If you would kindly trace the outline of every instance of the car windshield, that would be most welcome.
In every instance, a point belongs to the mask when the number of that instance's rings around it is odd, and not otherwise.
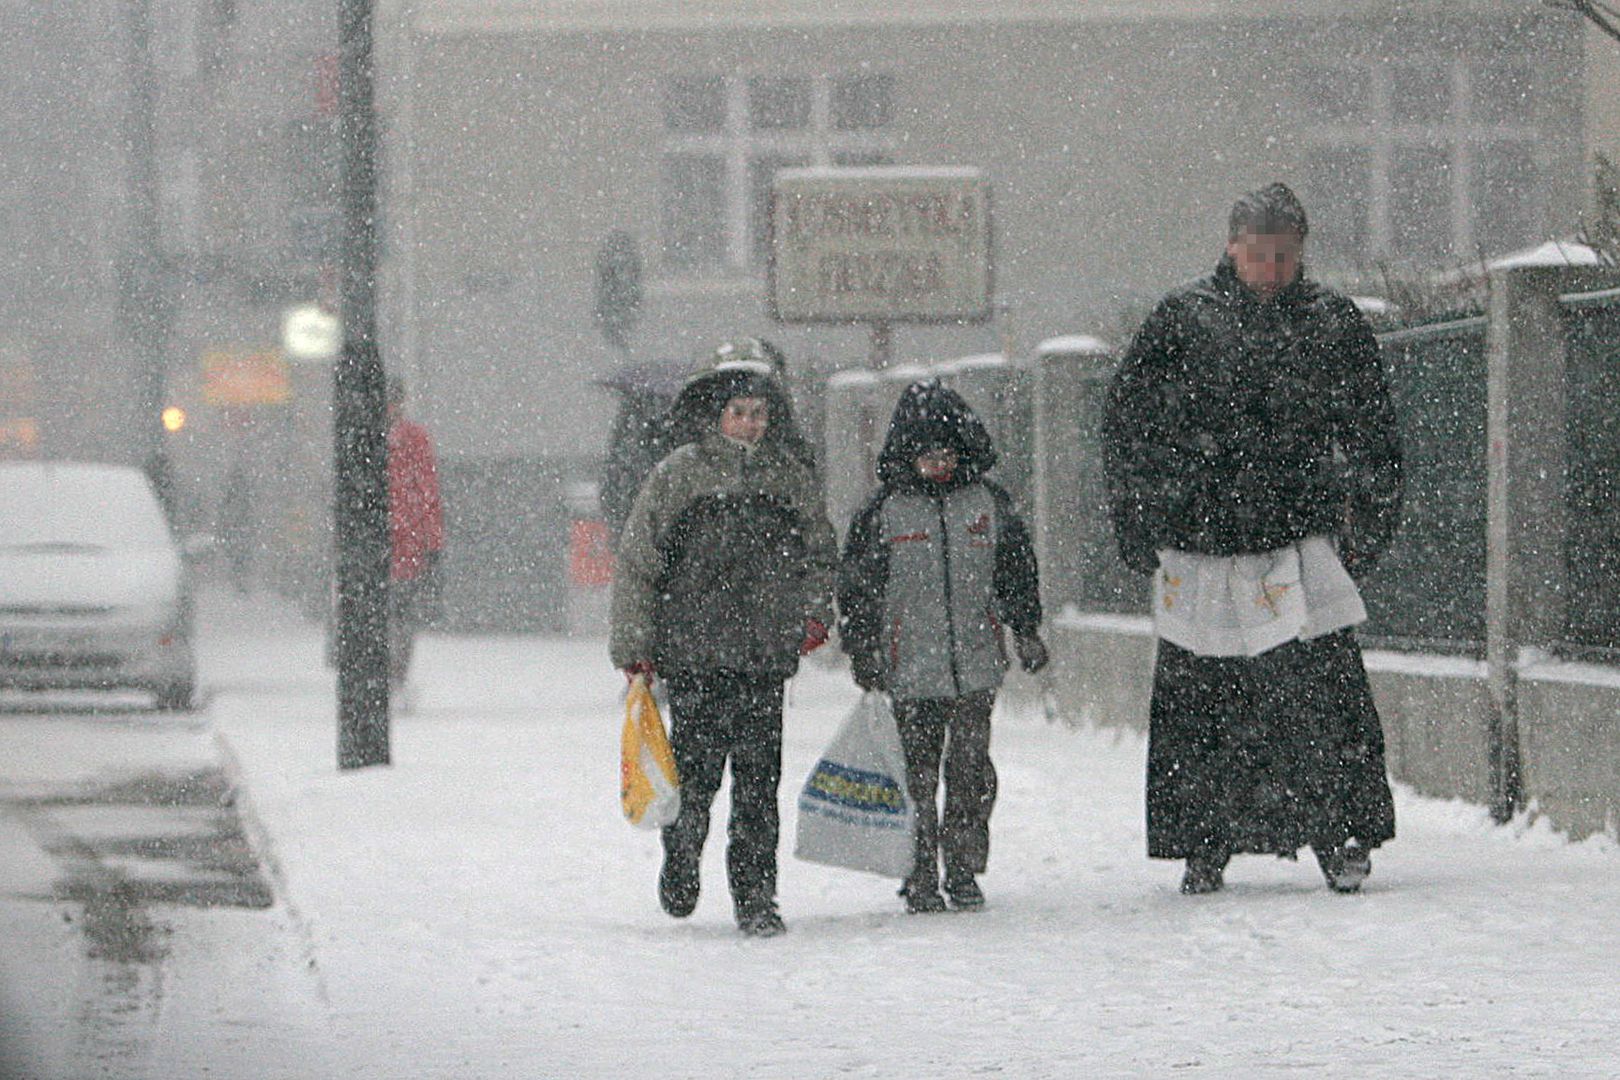
[[[0,548],[64,545],[115,548],[163,546],[171,542],[163,512],[146,478],[133,467],[29,464],[0,465]]]

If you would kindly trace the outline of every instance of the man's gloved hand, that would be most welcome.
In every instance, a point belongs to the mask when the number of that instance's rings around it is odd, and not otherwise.
[[[653,681],[655,673],[653,663],[649,660],[639,660],[624,668],[627,681],[633,682],[637,676],[644,677],[650,687]]]
[[[829,639],[829,632],[827,626],[819,620],[811,618],[806,620],[804,636],[799,649],[799,655],[804,656],[808,655],[827,643]]]
[[[855,682],[860,689],[867,692],[887,690],[884,667],[876,656],[856,656],[851,658],[852,674]]]
[[[1038,673],[1049,664],[1049,651],[1038,633],[1015,635],[1015,648],[1022,670],[1030,674]]]

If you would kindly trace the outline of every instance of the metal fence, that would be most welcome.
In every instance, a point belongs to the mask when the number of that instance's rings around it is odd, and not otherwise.
[[[1620,656],[1620,417],[1615,406],[1620,403],[1620,289],[1562,297],[1566,320],[1567,431],[1565,504],[1566,510],[1565,557],[1566,571],[1565,624],[1561,652],[1611,661]]]
[[[1370,619],[1361,634],[1370,644],[1482,656],[1485,637],[1485,564],[1487,496],[1487,391],[1486,318],[1480,317],[1381,334],[1379,338],[1403,441],[1406,489],[1401,526],[1393,545],[1363,588]]]

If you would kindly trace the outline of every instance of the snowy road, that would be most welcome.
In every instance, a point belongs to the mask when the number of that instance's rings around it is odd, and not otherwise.
[[[906,917],[890,882],[797,862],[790,855],[795,790],[855,692],[833,674],[808,670],[790,686],[780,901],[791,932],[775,941],[740,940],[723,891],[722,808],[705,858],[703,903],[685,923],[663,917],[654,898],[657,838],[628,828],[616,811],[617,679],[598,644],[518,637],[428,638],[421,651],[419,706],[393,723],[393,767],[338,775],[329,677],[319,667],[319,634],[276,607],[215,597],[207,610],[207,674],[217,693],[208,714],[245,786],[248,818],[262,828],[284,897],[275,910],[314,957],[300,994],[317,1003],[298,1044],[356,1077],[764,1077],[1105,1076],[1610,1077],[1620,1072],[1620,854],[1606,838],[1571,846],[1539,825],[1492,829],[1481,809],[1399,796],[1399,838],[1375,856],[1374,875],[1362,896],[1330,895],[1310,862],[1237,859],[1225,894],[1190,899],[1175,892],[1179,867],[1143,858],[1140,737],[1051,726],[1037,717],[1000,717],[993,746],[1002,779],[984,913]],[[197,1014],[184,1030],[191,1060],[212,1062],[212,1076],[258,1077],[231,1027]]]
[[[42,710],[28,696],[13,696],[0,710],[0,941],[0,1077],[10,1080],[92,1077],[163,1078],[205,1075],[220,1060],[255,1061],[256,1077],[302,1078],[318,1052],[307,1033],[322,1033],[324,1011],[306,973],[300,940],[271,906],[273,898],[229,802],[216,745],[205,718],[153,714],[141,700],[78,695]]]

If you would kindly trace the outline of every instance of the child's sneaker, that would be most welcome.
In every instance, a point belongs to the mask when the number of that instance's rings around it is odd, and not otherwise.
[[[757,905],[752,905],[738,913],[738,928],[746,937],[774,937],[786,932],[786,926],[773,901],[766,901]]]
[[[900,890],[900,894],[905,900],[907,913],[914,914],[939,913],[947,910],[947,905],[936,884],[926,881],[918,883],[907,882]]]

